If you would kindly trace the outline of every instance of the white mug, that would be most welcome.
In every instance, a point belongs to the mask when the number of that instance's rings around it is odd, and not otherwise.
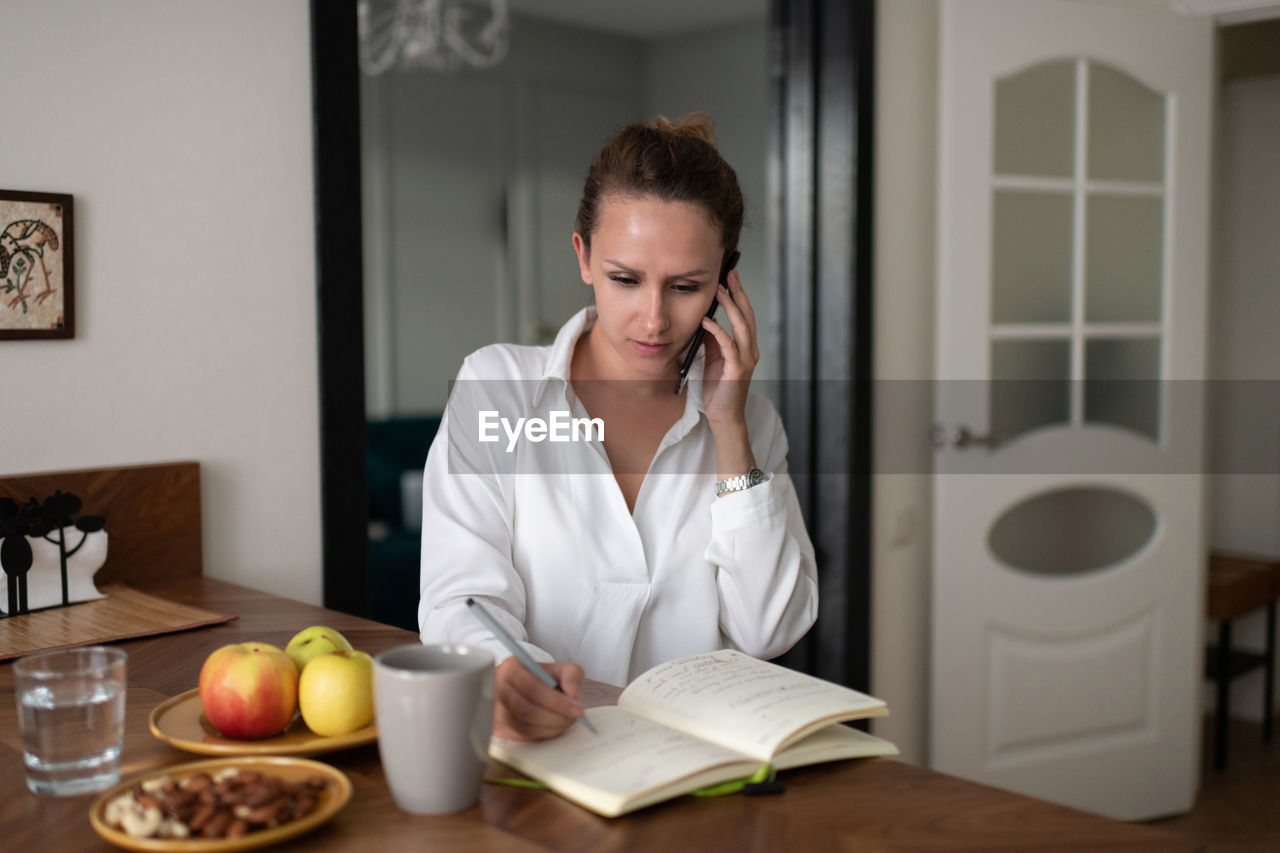
[[[397,807],[414,814],[440,814],[464,810],[477,801],[487,758],[493,718],[494,686],[494,658],[486,651],[462,646],[409,644],[384,651],[374,658],[375,703],[379,750],[386,779]]]

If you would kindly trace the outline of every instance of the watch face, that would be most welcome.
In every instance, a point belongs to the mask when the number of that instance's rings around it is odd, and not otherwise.
[[[757,468],[752,468],[747,475],[748,486],[754,486],[764,482],[766,476],[764,472]]]

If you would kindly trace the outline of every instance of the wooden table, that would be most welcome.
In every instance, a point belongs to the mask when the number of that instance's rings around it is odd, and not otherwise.
[[[1207,650],[1205,676],[1216,683],[1213,763],[1216,771],[1223,771],[1227,764],[1231,681],[1260,667],[1264,673],[1262,705],[1263,741],[1270,744],[1272,737],[1277,606],[1280,601],[1280,560],[1249,555],[1214,552],[1209,555],[1207,577],[1206,616],[1219,624],[1217,645]],[[1232,640],[1233,620],[1259,609],[1266,609],[1265,650],[1262,654],[1235,649]]]
[[[1168,832],[1114,821],[885,759],[840,762],[785,772],[786,792],[780,796],[674,800],[621,818],[604,819],[546,791],[486,785],[477,806],[455,815],[427,817],[401,813],[390,799],[375,745],[318,756],[347,773],[354,785],[354,799],[328,825],[275,849],[328,851],[403,850],[468,851],[729,850],[1051,850],[1195,850],[1196,844]],[[283,646],[296,631],[313,624],[328,624],[345,634],[356,647],[373,653],[418,638],[409,632],[206,578],[189,576],[147,588],[150,592],[241,617],[225,625],[120,643],[130,653],[124,767],[126,775],[200,758],[158,743],[147,731],[147,716],[159,702],[193,687],[205,655],[224,644],[258,639]],[[93,833],[87,817],[92,796],[61,799],[32,796],[25,787],[17,726],[11,662],[0,666],[0,848],[16,850],[114,850]],[[617,689],[595,684],[589,704],[604,704]],[[511,771],[493,765],[489,771],[509,776]]]

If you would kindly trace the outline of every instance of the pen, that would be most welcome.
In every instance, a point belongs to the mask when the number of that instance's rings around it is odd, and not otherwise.
[[[695,332],[680,369],[674,393],[679,396],[687,382],[688,374],[706,332],[705,328],[700,325]],[[722,267],[718,277],[718,283],[722,285],[727,284],[727,275],[736,265],[740,257],[740,252],[734,251],[725,253],[722,263]],[[718,299],[714,298],[705,316],[712,319],[718,306]]]
[[[531,657],[525,649],[505,630],[497,622],[480,603],[469,597],[465,602],[473,613],[512,653],[521,664],[548,686],[563,694],[563,690],[554,677]],[[599,734],[585,715],[576,719],[594,734]]]

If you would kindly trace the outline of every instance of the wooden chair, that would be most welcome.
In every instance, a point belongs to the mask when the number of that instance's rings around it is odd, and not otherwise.
[[[1209,556],[1206,608],[1208,618],[1218,623],[1218,645],[1209,648],[1206,659],[1206,677],[1216,683],[1216,698],[1213,768],[1220,771],[1226,768],[1230,696],[1230,681],[1259,667],[1264,667],[1263,714],[1263,740],[1267,743],[1271,742],[1274,689],[1276,612],[1280,593],[1280,560],[1215,552]],[[1266,608],[1266,636],[1264,653],[1235,650],[1232,645],[1232,620],[1260,608]]]

